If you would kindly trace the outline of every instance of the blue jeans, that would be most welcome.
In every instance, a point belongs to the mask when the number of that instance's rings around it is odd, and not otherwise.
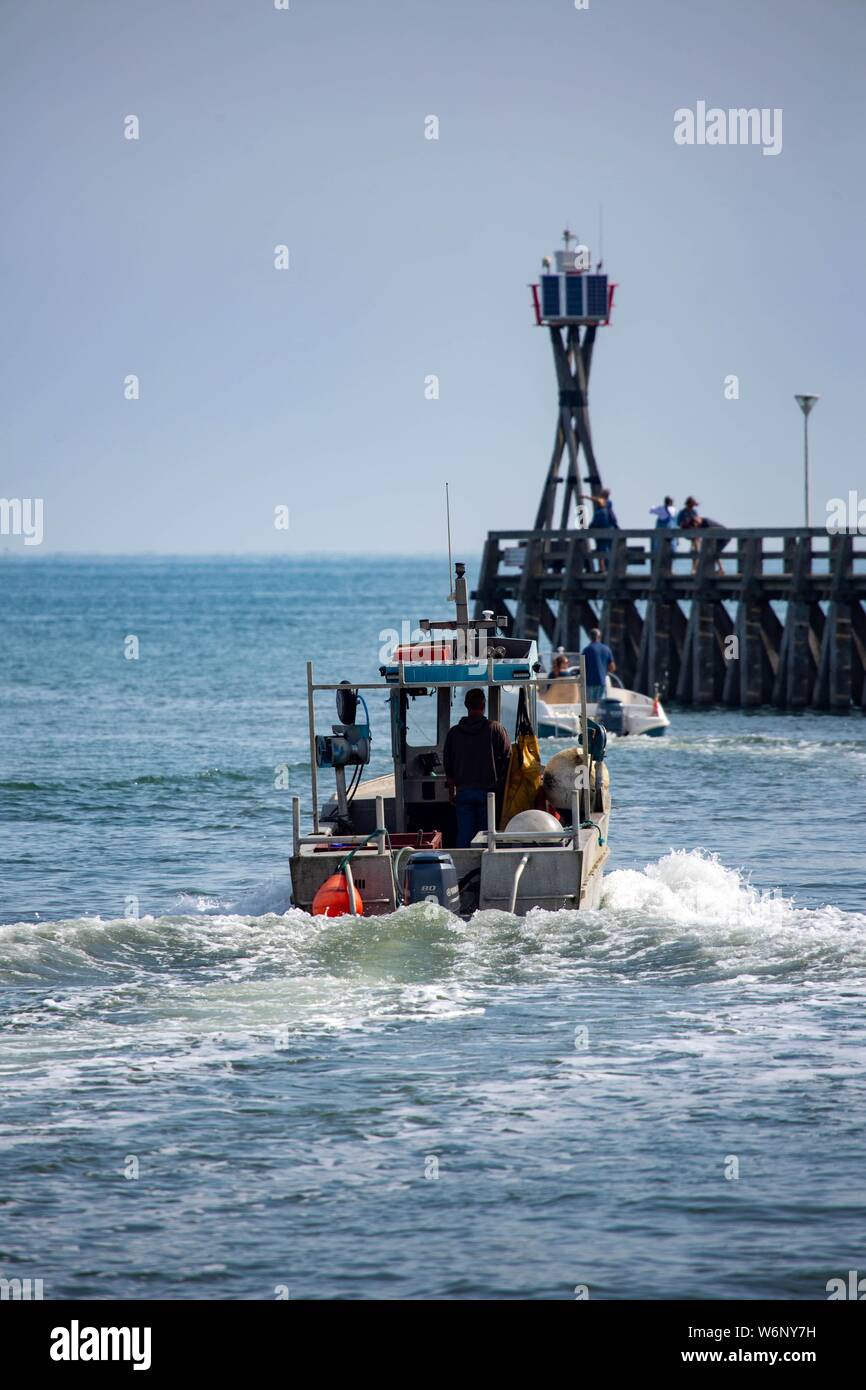
[[[595,703],[604,698],[606,689],[605,684],[597,685],[592,685],[588,683],[587,686],[586,697],[588,703]]]
[[[455,806],[457,821],[457,848],[469,847],[476,833],[487,830],[487,791],[476,788],[461,788],[456,791]]]

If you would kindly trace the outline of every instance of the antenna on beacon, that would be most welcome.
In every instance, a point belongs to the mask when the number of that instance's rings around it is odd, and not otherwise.
[[[447,535],[448,545],[448,563],[449,587],[448,600],[453,601],[455,596],[453,591],[452,568],[452,549],[451,532],[450,509],[449,484],[445,482],[446,502]]]

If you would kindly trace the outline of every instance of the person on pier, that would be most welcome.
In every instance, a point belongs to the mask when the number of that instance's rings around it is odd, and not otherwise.
[[[593,508],[593,514],[590,524],[590,529],[600,530],[619,529],[619,523],[613,508],[609,489],[603,488],[599,493],[592,496]],[[612,540],[597,538],[596,543],[596,550],[599,572],[604,573],[607,568],[607,558],[612,546]]]
[[[678,513],[676,519],[676,526],[681,529],[694,532],[699,522],[698,508],[700,504],[694,497],[688,496],[683,507]],[[691,539],[692,565],[692,572],[696,572],[699,547],[699,541],[694,535]]]
[[[699,502],[693,496],[688,496],[685,501],[684,505],[677,514],[675,524],[678,528],[687,529],[691,529],[694,525],[698,518],[698,512]]]
[[[695,548],[699,551],[701,543],[713,547],[716,573],[724,576],[724,571],[720,557],[723,550],[729,543],[730,537],[720,540],[708,538],[702,541],[694,541]],[[693,525],[695,529],[722,527],[723,523],[704,517],[697,517]],[[693,562],[693,573],[697,566],[697,557]]]
[[[676,525],[676,515],[674,500],[671,496],[666,496],[662,505],[651,508],[649,514],[656,517],[655,526],[656,530],[672,528]],[[652,540],[652,553],[655,554],[659,547],[659,541],[656,537]]]

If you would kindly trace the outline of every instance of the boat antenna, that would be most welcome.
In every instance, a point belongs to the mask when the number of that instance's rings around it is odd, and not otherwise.
[[[597,264],[597,269],[600,270],[603,265],[603,203],[599,202],[599,258]]]
[[[446,499],[446,508],[448,555],[449,588],[448,597],[450,601],[454,598],[452,573],[452,548],[451,535],[450,504],[449,485],[447,481],[445,485]]]

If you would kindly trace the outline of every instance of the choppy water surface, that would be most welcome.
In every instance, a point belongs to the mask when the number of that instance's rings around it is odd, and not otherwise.
[[[406,908],[388,920],[317,922],[288,907],[289,794],[309,790],[302,662],[313,654],[322,676],[376,675],[380,629],[444,609],[445,565],[402,561],[93,562],[27,559],[3,564],[0,952],[0,1275],[43,1278],[47,1297],[273,1297],[281,1285],[294,1297],[570,1297],[581,1283],[596,1297],[822,1297],[827,1279],[866,1266],[862,1180],[866,1099],[866,729],[861,718],[675,712],[669,739],[616,741],[609,756],[614,790],[613,859],[602,910],[592,913],[479,914],[469,923]],[[378,763],[387,755],[384,712],[372,706]],[[139,636],[139,660],[123,659],[127,636]],[[273,786],[279,767],[289,768],[289,793]]]

